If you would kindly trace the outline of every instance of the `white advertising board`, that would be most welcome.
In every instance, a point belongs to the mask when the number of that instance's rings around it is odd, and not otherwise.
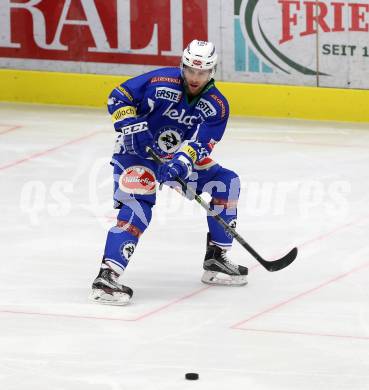
[[[216,44],[220,59],[217,78],[223,81],[369,89],[369,0],[155,0],[26,0],[21,2],[13,0],[0,0],[0,68],[11,68],[71,72],[134,75],[162,66],[178,66],[183,48],[193,39],[213,40]]]

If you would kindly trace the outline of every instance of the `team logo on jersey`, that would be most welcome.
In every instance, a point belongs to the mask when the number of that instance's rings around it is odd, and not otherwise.
[[[163,99],[178,103],[180,101],[182,94],[181,92],[171,88],[163,87],[158,87],[157,89],[156,87],[156,92],[155,97],[158,99]]]
[[[135,242],[131,241],[127,241],[123,243],[120,248],[120,253],[122,257],[129,261],[135,250],[136,246]]]
[[[183,109],[180,112],[172,107],[175,104],[171,103],[162,115],[166,116],[180,124],[182,124],[186,125],[189,129],[195,125],[197,121],[201,122],[201,116],[185,115],[187,110]]]
[[[159,148],[167,154],[172,154],[176,152],[179,148],[182,142],[183,134],[184,133],[180,130],[175,128],[165,127],[159,131],[159,135],[156,144]]]
[[[156,187],[155,179],[155,175],[153,171],[147,167],[143,166],[131,166],[123,171],[119,179],[119,188],[126,193],[135,194],[147,195],[155,193]]]
[[[203,113],[206,118],[212,116],[216,116],[217,112],[214,106],[208,101],[202,98],[201,98],[196,106],[196,110],[197,109]]]

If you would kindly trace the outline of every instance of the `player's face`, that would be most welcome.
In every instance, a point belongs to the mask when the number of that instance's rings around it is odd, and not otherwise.
[[[185,66],[183,72],[184,77],[186,84],[187,92],[191,95],[198,95],[202,89],[207,83],[209,80],[210,70],[203,70]]]

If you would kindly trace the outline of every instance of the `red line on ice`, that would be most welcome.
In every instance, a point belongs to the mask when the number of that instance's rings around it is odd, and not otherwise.
[[[323,240],[339,231],[358,224],[359,223],[369,218],[369,214],[358,218],[352,221],[342,225],[338,226],[332,230],[328,232],[321,234],[321,235],[314,238],[306,241],[299,245],[297,246],[300,248],[310,244],[316,241],[320,241]]]
[[[276,310],[290,303],[308,295],[315,292],[320,290],[325,287],[346,277],[365,268],[369,267],[369,261],[348,271],[344,273],[338,275],[322,283],[321,284],[310,289],[302,292],[288,299],[273,305],[268,308],[261,311],[231,326],[232,329],[241,329],[248,330],[240,326],[262,316],[266,314]]]
[[[0,310],[0,313],[8,314],[25,315],[35,316],[48,317],[64,318],[81,319],[103,320],[116,321],[135,321],[135,319],[126,319],[120,318],[104,317],[94,316],[82,315],[78,315],[59,313],[36,312],[28,311],[6,310]]]
[[[80,315],[63,314],[53,313],[32,312],[11,310],[0,310],[0,313],[4,313],[26,315],[57,317],[81,319],[104,320],[113,321],[138,321],[147,318],[165,310],[166,309],[194,296],[198,295],[214,286],[206,286],[183,296],[157,308],[132,318],[118,318]],[[362,268],[369,266],[369,263],[354,269],[342,275],[340,275],[328,281],[321,285],[297,295],[298,296],[293,297],[288,300],[278,304],[232,326],[231,328],[242,330],[249,330],[249,329],[238,327],[240,325],[251,320],[278,308],[290,302],[319,289],[356,271]],[[331,235],[344,228],[349,227],[364,219],[369,217],[369,216],[364,216],[352,222],[342,225],[327,233],[307,241],[299,246],[307,245],[317,240],[323,239]],[[260,266],[258,263],[250,268],[250,270],[254,269]],[[340,338],[345,336],[336,336]]]
[[[147,318],[164,310],[171,306],[190,298],[201,293],[206,290],[212,288],[212,286],[208,286],[197,290],[191,293],[181,297],[157,308],[132,318],[116,318],[110,317],[82,315],[78,315],[58,313],[36,312],[28,311],[6,310],[0,310],[0,313],[8,314],[25,315],[41,316],[62,318],[85,319],[99,320],[118,321],[128,321],[132,322],[141,320]]]
[[[254,315],[231,326],[232,329],[247,330],[259,331],[256,329],[246,328],[239,327],[242,325],[263,315],[275,310],[309,294],[317,291],[335,282],[340,280],[349,275],[369,266],[369,261],[345,273],[339,275],[317,286],[292,297],[291,298],[276,304]],[[369,215],[365,215],[344,225],[339,226],[328,232],[306,241],[297,246],[300,248],[317,241],[323,240],[343,229],[354,226],[364,220],[368,219]],[[307,332],[294,332],[274,330],[259,330],[261,332],[266,332],[298,334],[312,335],[323,336],[323,334],[311,334]],[[334,335],[326,334],[326,336],[334,337],[362,339],[369,339],[369,337],[361,336],[354,336]],[[255,268],[260,266],[258,264]]]
[[[162,311],[167,308],[183,301],[201,293],[213,287],[214,286],[207,286],[193,292],[175,300],[169,303],[158,308],[143,314],[140,316],[136,318],[136,320],[140,320],[148,317],[158,313],[158,312]]]
[[[99,130],[69,141],[64,143],[42,151],[37,152],[24,158],[8,163],[4,165],[0,166],[0,170],[4,170],[21,164],[45,155],[60,149],[67,146],[83,141],[97,134],[105,132],[103,130]]]
[[[16,130],[23,127],[24,126],[18,125],[12,125],[14,126],[0,124],[0,127],[6,127],[6,130],[0,131],[0,135],[2,135]]]
[[[261,329],[249,328],[233,328],[238,330],[254,332],[261,333],[284,334],[289,335],[298,335],[309,336],[328,337],[339,338],[348,339],[365,340],[369,340],[369,336],[359,336],[347,335],[331,334],[327,333],[309,332],[300,331],[286,330]]]

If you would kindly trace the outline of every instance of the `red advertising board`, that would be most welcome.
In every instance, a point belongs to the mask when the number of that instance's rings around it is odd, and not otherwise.
[[[208,34],[207,0],[36,0],[1,0],[0,19],[0,57],[70,61],[129,64],[161,65],[163,66],[178,65],[178,59],[185,45],[194,38],[207,40]]]

